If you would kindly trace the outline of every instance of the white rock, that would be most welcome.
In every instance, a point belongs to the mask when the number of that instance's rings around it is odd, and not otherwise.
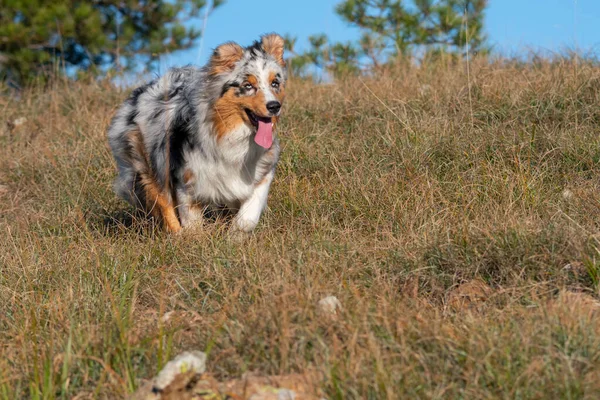
[[[169,321],[170,320],[172,315],[174,315],[174,311],[167,311],[161,318],[161,322],[165,323]]]
[[[425,96],[429,94],[432,90],[432,89],[431,85],[425,84],[424,84],[419,87],[419,92],[421,96]]]
[[[278,400],[295,400],[297,396],[297,394],[292,390],[284,389],[280,389],[277,394],[278,394]]]
[[[292,390],[284,389],[280,389],[277,393],[277,400],[293,400],[296,398],[296,394],[297,393]]]
[[[177,375],[191,371],[201,374],[206,371],[206,361],[207,357],[205,353],[200,351],[194,351],[190,352],[185,352],[179,355],[174,359],[167,363],[154,380],[153,388],[159,390],[165,389],[174,379]]]
[[[27,118],[25,117],[18,117],[20,118],[16,118],[12,123],[15,127],[22,125],[27,122]]]
[[[337,314],[337,310],[342,308],[340,301],[334,296],[328,296],[318,301],[318,308],[322,313],[334,315]]]
[[[573,192],[572,191],[568,189],[564,189],[562,193],[562,196],[565,201],[567,201],[571,200],[574,196]]]
[[[293,391],[294,390],[267,388],[271,390],[264,390],[259,393],[255,393],[248,398],[248,400],[295,400],[297,398],[297,394]],[[274,395],[276,394],[276,399],[275,399]]]

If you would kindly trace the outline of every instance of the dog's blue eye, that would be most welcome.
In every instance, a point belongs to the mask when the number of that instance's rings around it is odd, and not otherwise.
[[[253,86],[249,83],[245,83],[243,86],[245,90],[249,90],[248,91],[253,89]]]
[[[272,87],[275,88],[279,88],[279,84],[280,85],[278,81],[273,81],[271,84]]]

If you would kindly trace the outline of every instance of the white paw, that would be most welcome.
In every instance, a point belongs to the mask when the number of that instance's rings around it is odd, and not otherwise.
[[[243,244],[252,236],[251,233],[242,231],[238,229],[236,228],[238,227],[231,227],[233,228],[229,230],[227,234],[228,239],[233,243],[238,244],[238,245]]]
[[[243,232],[248,233],[252,232],[254,230],[258,223],[258,219],[240,218],[235,218],[234,223],[236,229]]]
[[[204,222],[201,218],[196,220],[189,220],[184,222],[186,223],[182,223],[182,227],[186,230],[191,231],[195,231],[202,230],[204,227]]]

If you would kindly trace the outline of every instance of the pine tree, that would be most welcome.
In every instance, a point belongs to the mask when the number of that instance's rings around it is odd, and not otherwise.
[[[331,71],[334,75],[360,71],[366,67],[377,67],[399,56],[409,56],[442,53],[457,55],[465,54],[467,47],[470,52],[487,52],[483,27],[484,12],[488,0],[344,0],[335,7],[336,13],[349,25],[360,29],[362,36],[358,43],[330,43],[325,35],[316,35],[309,38],[311,49],[292,58],[292,66],[296,73],[304,71],[309,64]]]
[[[152,65],[161,54],[191,47],[202,32],[185,24],[189,19],[200,15],[208,9],[209,13],[224,0],[214,0],[210,5],[204,0],[11,0],[0,0],[0,79],[9,79],[17,84],[26,82],[38,76],[44,76],[56,70],[99,72],[105,68],[117,65],[125,69],[131,69],[140,64]]]

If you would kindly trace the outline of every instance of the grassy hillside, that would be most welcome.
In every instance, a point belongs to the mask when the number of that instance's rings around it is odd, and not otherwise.
[[[0,398],[122,398],[135,389],[140,378],[150,378],[180,350],[197,349],[209,353],[209,369],[221,380],[251,371],[263,374],[318,372],[327,398],[598,398],[600,394],[600,326],[597,299],[600,279],[600,67],[559,60],[526,65],[474,63],[468,76],[465,65],[428,64],[420,68],[405,66],[370,78],[342,80],[331,86],[291,81],[280,132],[283,151],[267,209],[255,234],[243,241],[231,239],[224,221],[209,221],[200,229],[177,235],[164,234],[114,195],[110,187],[116,171],[104,135],[113,112],[126,95],[107,84],[57,82],[51,87],[0,97]],[[315,309],[319,298],[335,294],[344,307],[337,317],[323,317]]]

